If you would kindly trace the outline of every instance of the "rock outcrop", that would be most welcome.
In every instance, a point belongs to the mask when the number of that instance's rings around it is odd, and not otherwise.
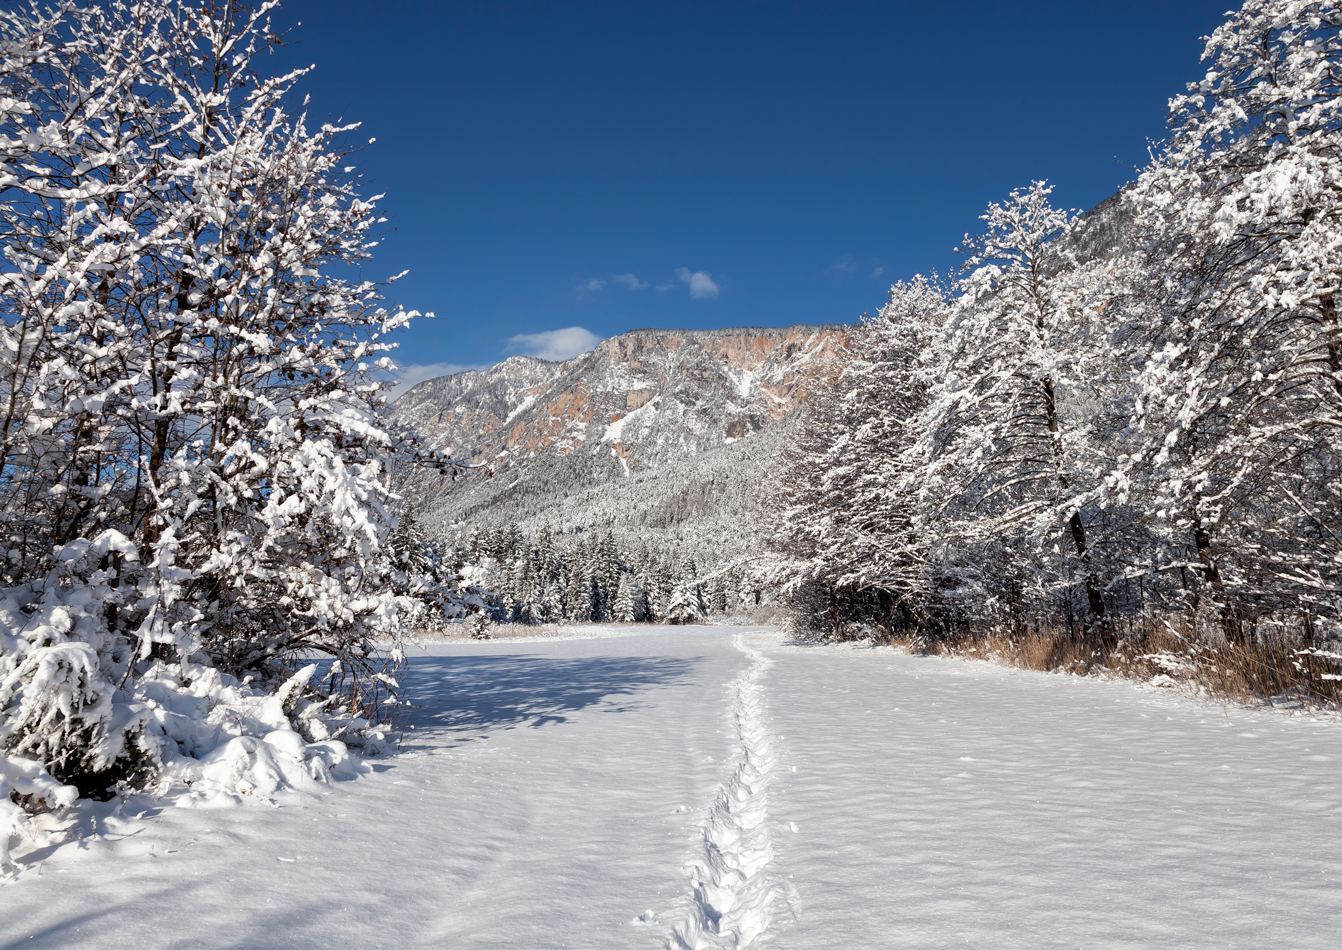
[[[481,467],[462,481],[418,484],[415,491],[426,517],[441,529],[468,528],[488,522],[551,523],[563,531],[606,527],[655,533],[668,528],[647,524],[648,512],[663,511],[660,521],[682,524],[673,542],[714,532],[723,518],[747,512],[713,511],[714,498],[735,509],[758,497],[763,465],[754,455],[775,452],[794,410],[815,390],[830,384],[846,359],[849,336],[845,326],[801,326],[710,330],[638,330],[607,339],[590,352],[561,364],[516,356],[493,367],[425,381],[406,392],[394,405],[397,416],[417,428],[427,443]],[[676,519],[663,510],[677,497],[697,498],[705,516]]]

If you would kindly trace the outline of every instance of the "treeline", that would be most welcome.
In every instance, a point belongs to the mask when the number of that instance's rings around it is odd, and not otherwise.
[[[758,605],[761,593],[749,573],[739,565],[702,573],[692,558],[641,544],[637,549],[621,548],[613,534],[556,535],[548,526],[531,536],[512,523],[475,532],[463,547],[467,561],[480,567],[484,586],[489,589],[491,619],[505,623],[610,622],[693,623],[711,616],[735,613]]]
[[[867,632],[937,641],[992,631],[1016,637],[1046,631],[1104,654],[1159,634],[1178,644],[1289,645],[1289,663],[1312,668],[1325,686],[1337,656],[1323,646],[1342,632],[1342,331],[1336,295],[1342,290],[1342,66],[1341,15],[1334,4],[1250,1],[1207,40],[1205,78],[1171,101],[1170,139],[1129,188],[1085,217],[1053,208],[1048,185],[1037,182],[988,207],[982,233],[964,239],[965,268],[953,279],[920,278],[893,286],[888,304],[855,333],[853,360],[833,392],[815,400],[783,464],[774,501],[775,572],[807,627],[838,637]]]
[[[636,467],[628,477],[595,475],[591,458],[575,453],[559,457],[540,456],[518,471],[517,484],[497,474],[492,479],[469,482],[452,496],[450,502],[426,497],[421,513],[426,534],[464,540],[472,532],[515,523],[527,534],[535,534],[548,525],[556,536],[611,533],[621,549],[638,550],[643,546],[694,558],[699,568],[759,556],[761,544],[760,472],[780,453],[793,420],[786,419],[745,439],[707,451],[682,454],[647,469]]]

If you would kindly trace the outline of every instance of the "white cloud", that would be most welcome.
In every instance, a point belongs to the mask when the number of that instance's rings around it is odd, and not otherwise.
[[[689,285],[689,291],[692,299],[718,298],[719,294],[719,287],[711,278],[711,273],[703,271],[690,272],[688,268],[681,267],[675,270],[681,281]]]
[[[631,290],[642,290],[649,287],[648,283],[640,280],[633,274],[620,274],[613,277],[614,281],[623,285]]]
[[[884,266],[877,266],[873,271],[871,275],[873,279],[879,277],[883,274],[884,270]]]
[[[675,283],[669,283],[665,284],[659,285],[654,289],[659,292],[665,292],[669,291],[675,287]]]
[[[575,326],[556,330],[546,331],[533,334],[520,334],[509,338],[505,352],[522,354],[553,361],[567,360],[591,350],[602,338],[584,328]]]
[[[836,272],[846,274],[855,273],[858,269],[857,265],[853,262],[850,256],[845,255],[844,259],[832,265],[830,269]]]
[[[607,284],[606,280],[596,279],[591,279],[587,283],[578,285],[577,290],[580,297],[588,293],[602,290]]]
[[[395,371],[390,373],[379,372],[374,375],[378,378],[397,381],[395,386],[390,390],[389,397],[393,401],[416,384],[425,380],[453,374],[465,371],[485,368],[484,364],[432,363],[399,365]]]

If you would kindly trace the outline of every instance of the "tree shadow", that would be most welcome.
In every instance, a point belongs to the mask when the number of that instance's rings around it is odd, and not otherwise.
[[[15,936],[12,940],[0,936],[0,950],[16,950],[21,947],[66,946],[75,946],[87,940],[88,927],[111,915],[118,909],[114,905],[97,910],[72,911],[72,915],[53,923],[36,927],[25,936]]]
[[[412,659],[405,690],[413,705],[402,725],[417,729],[477,734],[486,729],[538,728],[567,721],[568,714],[592,707],[615,713],[638,707],[637,695],[686,680],[702,658],[660,657],[609,657],[563,658],[531,654],[498,656],[431,656]],[[406,730],[402,742],[415,733]],[[457,741],[468,741],[472,736],[463,736]]]

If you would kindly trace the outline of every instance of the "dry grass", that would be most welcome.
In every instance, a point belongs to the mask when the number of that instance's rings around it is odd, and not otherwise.
[[[1114,674],[1249,704],[1262,703],[1311,708],[1342,708],[1342,652],[1335,647],[1315,648],[1292,636],[1257,637],[1249,643],[1231,643],[1190,623],[1148,620],[1129,629],[1114,649],[1107,652],[1094,643],[1062,630],[1038,629],[1017,636],[994,630],[942,640],[911,643],[910,647],[920,652],[991,660],[1022,668],[1083,674],[1102,669]]]

